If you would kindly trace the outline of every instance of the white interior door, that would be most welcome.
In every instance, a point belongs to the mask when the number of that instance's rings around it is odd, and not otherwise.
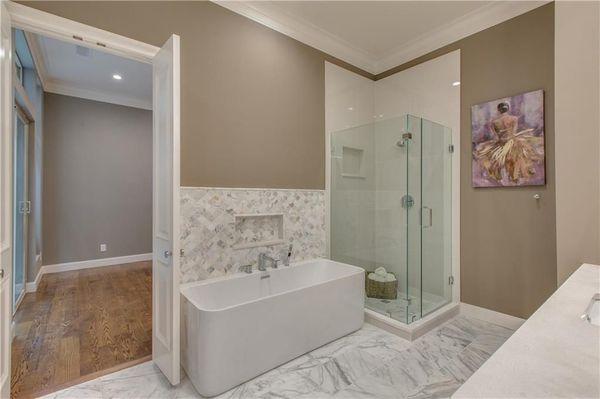
[[[12,73],[12,40],[10,19],[4,0],[0,4],[0,146],[0,295],[0,398],[10,398],[10,371],[11,335],[10,329],[12,312],[11,290],[12,262],[12,154],[13,89],[11,77]]]
[[[180,297],[179,288],[179,236],[180,144],[180,68],[180,46],[179,36],[173,35],[163,46],[154,58],[153,65],[153,150],[154,157],[153,168],[153,353],[153,360],[174,386],[180,382],[179,308]]]

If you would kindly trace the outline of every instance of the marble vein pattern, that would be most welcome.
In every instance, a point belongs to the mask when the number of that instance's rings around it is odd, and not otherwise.
[[[323,257],[326,251],[325,220],[325,193],[321,190],[234,189],[208,188],[187,188],[181,188],[181,247],[184,252],[181,262],[181,282],[185,283],[223,276],[237,272],[239,267],[247,264],[255,264],[260,252],[266,252],[277,259],[287,250],[288,244],[293,244],[292,262]],[[246,221],[241,232],[239,221],[236,229],[235,214],[283,214],[283,237],[286,244],[239,249],[233,248],[238,244],[275,236],[273,221],[267,220]]]
[[[509,329],[472,318],[458,316],[414,341],[410,342],[368,324],[358,331],[328,344],[249,381],[219,396],[218,399],[235,399],[258,398],[264,399],[363,398],[434,398],[449,397],[472,375],[514,331]],[[152,363],[148,362],[131,368],[48,395],[44,399],[73,398],[163,398],[168,399],[201,398],[185,376],[178,387],[172,387]]]

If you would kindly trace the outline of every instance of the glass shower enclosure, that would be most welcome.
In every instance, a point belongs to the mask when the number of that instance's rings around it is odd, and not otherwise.
[[[331,133],[330,234],[330,255],[331,259],[365,268],[365,302],[367,308],[407,324],[414,322],[452,301],[452,219],[452,136],[450,128],[413,115],[405,115]]]

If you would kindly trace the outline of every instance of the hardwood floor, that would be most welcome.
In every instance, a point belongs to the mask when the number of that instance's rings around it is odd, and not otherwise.
[[[88,376],[92,378],[104,370],[114,370],[118,365],[144,359],[151,355],[152,341],[152,274],[151,261],[43,275],[36,293],[27,293],[14,318],[14,335],[12,343],[12,368],[11,397],[16,398],[32,397],[39,393],[52,391],[83,380]]]

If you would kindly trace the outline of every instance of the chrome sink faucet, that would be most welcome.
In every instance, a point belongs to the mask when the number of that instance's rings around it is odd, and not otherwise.
[[[267,262],[271,263],[272,268],[277,268],[279,260],[274,258],[270,256],[265,253],[260,253],[258,257],[258,270],[261,271],[266,271],[266,266]]]

